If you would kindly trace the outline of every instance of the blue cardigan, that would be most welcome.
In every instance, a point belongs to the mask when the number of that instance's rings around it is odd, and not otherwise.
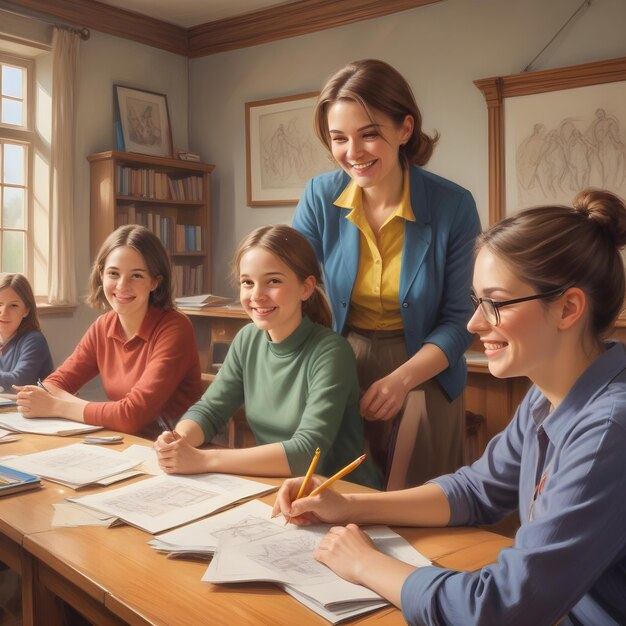
[[[445,353],[450,366],[436,377],[447,395],[453,400],[462,393],[466,380],[464,353],[471,343],[471,335],[465,327],[473,311],[469,296],[472,278],[474,241],[481,229],[475,203],[470,192],[451,182],[412,165],[409,170],[411,203],[416,222],[406,222],[400,282],[400,308],[404,326],[407,351],[410,358],[427,342],[436,345]],[[309,239],[324,270],[325,286],[333,311],[335,331],[341,333],[345,327],[352,291],[358,273],[360,245],[359,229],[346,218],[349,210],[332,204],[351,180],[343,170],[336,170],[311,179],[306,186],[295,213],[293,226]]]

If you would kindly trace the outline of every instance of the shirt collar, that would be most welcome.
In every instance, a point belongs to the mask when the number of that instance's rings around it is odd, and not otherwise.
[[[594,400],[612,382],[614,378],[626,369],[626,346],[620,342],[605,342],[606,349],[583,373],[557,408],[550,412],[549,401],[540,393],[530,410],[536,425],[542,424],[551,441],[555,441],[571,427],[572,416],[584,410],[585,405]]]
[[[157,324],[165,313],[165,310],[154,307],[149,307],[148,310],[136,335],[128,341],[132,341],[138,339],[147,342],[151,336]],[[126,343],[127,341],[122,329],[119,317],[115,314],[115,323],[111,325],[108,336],[122,343]]]
[[[346,214],[346,219],[355,222],[355,213],[362,212],[362,188],[358,186],[354,180],[350,180],[347,186],[335,200],[334,205],[343,208],[350,209],[350,213]],[[409,172],[407,168],[403,172],[403,185],[402,196],[398,207],[391,217],[398,217],[408,221],[416,221],[412,208],[410,196],[410,187]]]
[[[304,314],[302,320],[293,333],[282,341],[276,343],[272,342],[267,331],[265,334],[271,352],[278,357],[285,357],[290,356],[294,353],[300,351],[303,344],[308,338],[315,326],[313,321]]]

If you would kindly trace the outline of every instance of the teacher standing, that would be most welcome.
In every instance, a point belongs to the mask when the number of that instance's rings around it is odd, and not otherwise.
[[[309,238],[322,265],[336,331],[345,334],[355,353],[362,392],[361,404],[371,456],[385,474],[389,471],[394,442],[394,430],[409,390],[417,389],[425,392],[427,418],[420,423],[417,441],[406,482],[412,486],[461,466],[464,416],[462,394],[466,380],[464,353],[472,339],[465,327],[472,313],[470,294],[474,242],[481,226],[471,192],[420,168],[429,160],[439,136],[430,137],[422,131],[422,117],[408,82],[393,68],[380,60],[360,60],[347,65],[331,77],[321,91],[313,118],[317,135],[341,168],[309,180],[296,210],[293,226]]]

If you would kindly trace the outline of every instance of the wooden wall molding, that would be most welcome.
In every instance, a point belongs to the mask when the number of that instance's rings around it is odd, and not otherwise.
[[[212,22],[187,29],[156,19],[105,4],[96,0],[1,0],[0,6],[24,14],[43,17],[125,38],[189,57],[198,57],[228,50],[242,48],[323,30],[439,2],[443,0],[299,0],[244,15]]]
[[[493,224],[504,216],[505,180],[504,137],[504,99],[506,98],[608,83],[626,80],[626,57],[619,58],[548,70],[515,74],[507,76],[486,78],[474,81],[475,86],[484,94],[488,110],[489,182],[489,223]]]
[[[442,1],[435,0],[299,0],[294,2],[227,19],[217,21],[194,27],[189,29],[189,56],[196,57],[260,44],[319,31]]]

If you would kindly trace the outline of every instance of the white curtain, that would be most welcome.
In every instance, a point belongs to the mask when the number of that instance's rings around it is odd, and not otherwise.
[[[76,304],[77,300],[74,245],[74,217],[73,194],[74,166],[74,132],[75,114],[74,91],[80,39],[79,35],[69,30],[55,27],[52,41],[53,65],[51,179],[52,191],[50,214],[50,240],[48,272],[49,295],[48,300],[50,304]]]

